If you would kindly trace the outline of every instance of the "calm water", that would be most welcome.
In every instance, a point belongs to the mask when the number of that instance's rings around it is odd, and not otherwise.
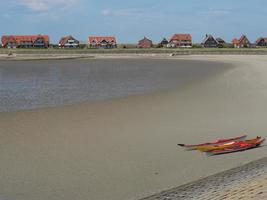
[[[43,107],[71,104],[79,102],[100,100],[131,95],[172,88],[182,85],[206,76],[217,71],[222,68],[222,64],[191,61],[159,60],[145,60],[141,59],[131,60],[79,60],[57,61],[20,61],[0,62],[0,112],[6,112]]]

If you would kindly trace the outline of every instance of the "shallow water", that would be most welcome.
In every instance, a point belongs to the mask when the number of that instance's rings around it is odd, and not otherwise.
[[[0,112],[12,111],[70,104],[87,101],[93,101],[144,93],[159,90],[174,88],[209,75],[223,69],[223,66],[215,63],[211,63],[191,61],[159,60],[132,59],[124,60],[113,59],[111,60],[96,60],[40,61],[10,61],[8,62],[0,61]]]

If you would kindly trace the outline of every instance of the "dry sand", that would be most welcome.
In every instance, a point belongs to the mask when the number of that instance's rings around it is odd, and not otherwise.
[[[9,200],[47,200],[72,199],[112,200],[139,199],[159,192],[174,187],[262,158],[266,155],[266,147],[238,153],[212,157],[208,157],[201,153],[184,151],[177,147],[176,143],[197,143],[217,138],[230,137],[247,133],[252,137],[258,135],[267,137],[267,100],[267,56],[192,56],[172,59],[180,59],[209,60],[233,64],[237,66],[215,76],[188,85],[176,90],[136,96],[113,100],[54,108],[38,109],[37,110],[0,114],[0,158],[1,162],[0,175],[0,197]]]

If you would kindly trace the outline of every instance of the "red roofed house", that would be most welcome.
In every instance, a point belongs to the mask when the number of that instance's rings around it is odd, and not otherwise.
[[[102,36],[90,36],[88,40],[89,46],[92,48],[115,48],[117,47],[116,38],[114,37],[109,37],[111,36],[106,37]]]
[[[266,47],[267,45],[267,38],[260,37],[262,38],[258,38],[256,42],[256,46],[262,47]]]
[[[239,43],[239,40],[236,38],[235,37],[232,41],[232,44],[234,45],[235,49]]]
[[[242,48],[249,47],[247,48],[251,47],[251,44],[247,37],[244,35],[243,34],[239,40],[235,38],[235,39],[232,40],[232,44],[233,44],[235,48]]]
[[[174,34],[171,38],[168,45],[166,46],[169,47],[192,47],[192,36],[189,34]]]
[[[79,47],[79,41],[75,39],[75,38],[70,35],[71,36],[66,36],[61,38],[59,42],[59,47],[64,48],[75,48]]]
[[[143,39],[139,41],[137,47],[140,48],[152,48],[153,46],[153,42],[149,39],[145,37]]]
[[[6,48],[31,48],[36,47],[41,48],[45,48],[49,47],[49,36],[45,35],[9,35],[7,36],[2,36],[2,46]]]

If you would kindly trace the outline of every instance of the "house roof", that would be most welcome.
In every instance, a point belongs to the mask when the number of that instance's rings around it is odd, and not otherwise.
[[[72,40],[79,41],[77,40],[73,37],[70,35],[68,36],[62,37],[59,42],[59,45],[63,46],[68,40]]]
[[[232,41],[232,43],[238,45],[244,41],[245,40],[246,40],[250,43],[247,37],[245,36],[247,35],[243,35],[239,38],[241,39],[234,38]]]
[[[205,44],[207,40],[212,39],[218,44],[220,43],[211,35],[209,35],[207,34],[205,38],[203,40],[201,44]]]
[[[88,40],[89,44],[96,42],[94,43],[100,43],[105,40],[106,41],[112,43],[110,42],[116,43],[116,38],[112,36],[89,36]]]
[[[169,41],[165,38],[164,37],[161,41],[161,42],[165,41],[164,42],[168,41],[167,42]]]
[[[239,40],[240,44],[241,43],[246,39],[249,43],[248,37],[247,39],[246,35],[242,35],[240,39]]]
[[[216,38],[217,41],[221,43],[225,43],[225,41],[221,38]]]
[[[233,44],[239,44],[239,40],[236,38],[235,37],[232,41]]]
[[[265,40],[263,41],[267,43],[267,38],[266,38],[261,37],[257,39],[256,42],[257,43],[261,41],[261,40]]]
[[[170,42],[165,38],[164,38],[158,43],[163,45],[165,44],[168,44]]]
[[[175,34],[171,37],[170,41],[176,40],[180,41],[185,40],[190,40],[191,41],[192,40],[192,36],[189,34]]]
[[[24,41],[30,42],[34,42],[38,39],[40,38],[44,39],[45,43],[49,43],[49,36],[47,35],[4,35],[6,36],[2,36],[2,43],[4,47],[8,42],[17,42],[15,43],[19,44],[22,42],[26,42]]]
[[[151,42],[152,44],[152,40],[149,39],[145,37],[143,39],[139,40],[139,43],[141,43],[145,41]]]
[[[16,42],[16,40],[14,36],[2,36],[1,40],[3,45],[6,43],[11,42]]]

